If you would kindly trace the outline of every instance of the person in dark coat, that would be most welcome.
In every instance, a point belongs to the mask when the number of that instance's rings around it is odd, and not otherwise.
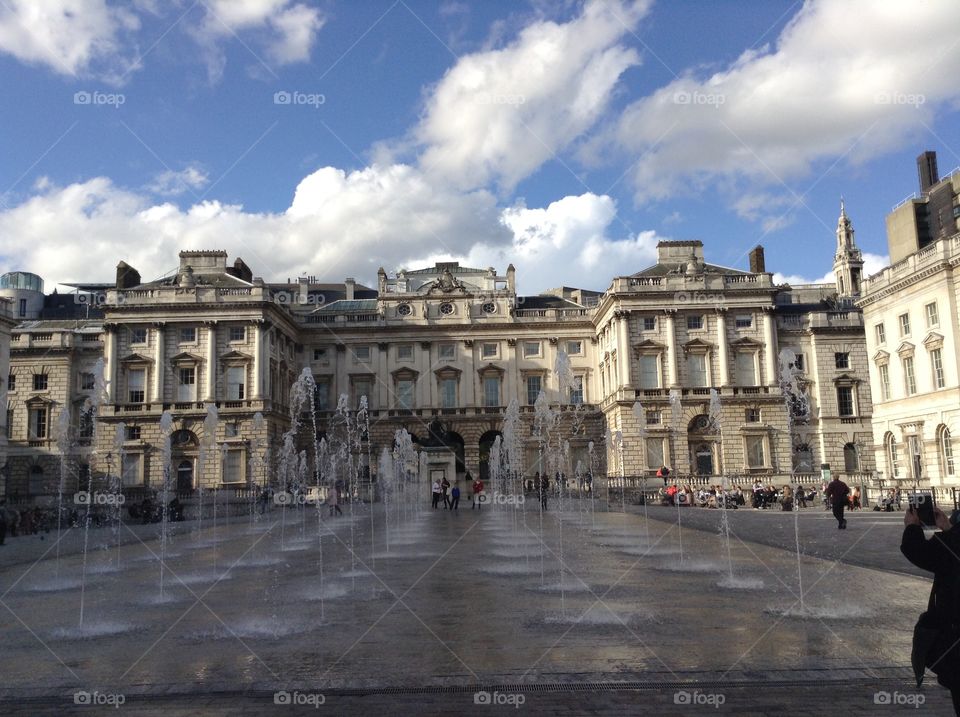
[[[955,529],[947,517],[939,508],[934,507],[935,524],[939,530],[929,540],[925,536],[918,513],[911,508],[907,509],[904,519],[905,526],[900,551],[914,565],[934,574],[928,610],[921,622],[926,627],[935,629],[937,637],[926,656],[926,663],[937,675],[937,679],[940,684],[950,690],[956,714],[960,716],[960,556],[960,529]]]
[[[844,513],[850,491],[849,486],[836,476],[827,487],[824,494],[831,500],[832,510],[834,516],[838,521],[838,529],[845,529],[847,524]]]
[[[0,501],[0,545],[4,545],[7,531],[7,526],[6,505],[5,501]]]

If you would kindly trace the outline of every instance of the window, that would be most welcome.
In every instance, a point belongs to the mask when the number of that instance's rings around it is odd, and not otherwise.
[[[8,392],[12,392],[16,390],[16,376],[13,374],[8,374]]]
[[[401,409],[409,409],[413,408],[414,402],[414,381],[411,379],[399,379],[396,384],[396,393],[397,407]]]
[[[934,382],[934,387],[937,389],[941,389],[945,387],[945,381],[942,358],[941,349],[937,348],[930,352],[932,370]]]
[[[121,470],[122,478],[122,484],[125,486],[137,486],[143,484],[142,463],[142,454],[136,453],[124,453],[122,459],[122,466]]]
[[[33,390],[38,391],[47,390],[48,384],[48,374],[33,374]]]
[[[875,326],[876,341],[879,346],[885,344],[886,337],[885,336],[885,327],[883,323],[880,323]]]
[[[95,387],[95,374],[88,372],[81,372],[80,377],[80,390],[93,390]]]
[[[656,329],[656,317],[648,316],[643,317],[643,330],[648,331],[652,331]]]
[[[647,438],[645,442],[646,452],[646,467],[649,469],[658,469],[665,464],[664,447],[664,442],[662,438]]]
[[[225,429],[224,434],[226,438],[235,438],[240,436],[240,424],[236,421],[225,423]]]
[[[582,405],[584,402],[584,378],[581,374],[573,377],[573,384],[570,389],[570,399],[569,401],[571,405]]]
[[[533,358],[540,357],[541,353],[541,346],[540,342],[532,342],[528,341],[523,343],[523,358]]]
[[[849,369],[849,353],[845,352],[837,352],[834,354],[835,360],[835,367],[838,369]]]
[[[752,324],[753,317],[750,315],[737,315],[735,318],[735,327],[742,329],[747,328],[751,328]]]
[[[578,340],[572,340],[566,342],[566,353],[570,356],[578,356],[583,354],[583,342]]]
[[[540,392],[542,389],[542,377],[538,375],[531,375],[526,377],[526,401],[528,405],[534,405]]]
[[[133,404],[145,402],[145,369],[132,369],[127,371],[127,380],[128,402]]]
[[[326,411],[330,410],[330,384],[329,380],[324,379],[315,381],[314,405],[315,410],[320,411]]]
[[[132,441],[141,439],[141,426],[126,426],[125,431],[125,440]]]
[[[881,364],[877,366],[880,378],[882,400],[889,400],[890,396],[890,385],[889,368],[887,364]]]
[[[486,376],[483,380],[483,384],[484,406],[489,407],[496,407],[500,406],[500,378],[495,376]]]
[[[454,344],[450,343],[447,343],[438,345],[438,357],[442,360],[454,360],[456,355],[456,348]]]
[[[358,407],[362,398],[367,396],[368,402],[371,392],[371,388],[372,384],[370,379],[364,378],[359,378],[353,380],[353,388],[354,392],[353,399],[353,404]]]
[[[317,348],[313,350],[313,359],[315,362],[326,363],[328,360],[328,348]]]
[[[138,327],[131,329],[131,344],[136,345],[142,345],[147,343],[147,328]]]
[[[231,326],[229,329],[229,341],[234,342],[242,342],[246,340],[246,328],[242,326]]]
[[[902,337],[910,335],[910,322],[908,313],[904,313],[899,316],[900,336]]]
[[[440,314],[446,316],[453,315],[455,310],[453,304],[448,302],[440,304],[439,309]]]
[[[38,407],[29,409],[29,438],[32,440],[40,440],[47,438],[47,428],[48,412],[46,407]]]
[[[855,415],[854,405],[853,388],[848,386],[841,386],[836,389],[837,393],[838,415],[842,417],[847,417]]]
[[[946,426],[942,426],[939,432],[939,444],[944,474],[946,476],[955,476],[955,466],[951,435],[949,430]]]
[[[794,366],[796,370],[801,371],[805,371],[805,361],[803,353],[796,352],[795,355]]]
[[[660,425],[662,421],[662,416],[661,411],[657,410],[647,410],[645,413],[646,425]]]
[[[409,344],[397,346],[397,361],[412,361],[414,356],[413,346]]]
[[[650,389],[660,388],[660,376],[658,356],[653,354],[644,354],[640,356],[640,382],[641,388]]]
[[[408,303],[403,303],[398,305],[397,310],[398,315],[403,316],[410,316],[413,310],[411,305]]]
[[[178,387],[177,400],[181,402],[188,402],[196,400],[196,371],[194,367],[178,368]]]
[[[939,320],[938,307],[936,302],[932,302],[925,306],[926,319],[928,328],[939,327]]]
[[[703,315],[692,315],[687,317],[687,330],[698,330],[703,328]]]
[[[752,408],[748,408],[745,412],[745,422],[750,423],[759,423],[761,420],[761,414],[760,409]]]
[[[889,473],[892,478],[899,478],[900,472],[898,447],[896,442],[892,433],[887,433],[885,438],[886,456]]]
[[[481,348],[481,352],[482,358],[496,358],[498,354],[498,343],[484,343]]]
[[[370,346],[357,346],[353,348],[354,357],[356,362],[366,362],[370,360]]]
[[[917,391],[914,369],[913,357],[903,357],[903,366],[905,386],[906,396],[914,395]]]
[[[740,386],[753,386],[757,385],[756,376],[755,353],[737,352],[735,360],[735,365],[737,384]]]
[[[78,438],[83,439],[89,439],[93,437],[94,433],[94,418],[92,413],[93,412],[81,409],[78,418]]]
[[[690,354],[687,358],[687,362],[689,385],[695,387],[705,387],[708,385],[707,378],[707,373],[706,356],[703,354]]]
[[[27,312],[27,299],[20,299],[19,304],[19,317],[25,317]]]
[[[246,370],[246,366],[229,366],[226,371],[227,385],[227,392],[226,399],[233,401],[245,400],[245,390]]]
[[[244,468],[243,454],[241,450],[229,450],[224,453],[223,468],[223,483],[242,483],[244,480],[243,472]]]
[[[481,312],[488,314],[492,314],[496,312],[497,306],[496,302],[484,302],[481,306]]]
[[[746,436],[746,445],[747,465],[751,468],[761,468],[765,466],[765,459],[764,440],[763,436]]]
[[[196,327],[185,327],[180,329],[179,335],[179,339],[180,343],[192,343],[196,342]]]
[[[442,408],[457,408],[457,396],[458,382],[456,378],[442,378],[440,382],[440,386],[441,404]]]

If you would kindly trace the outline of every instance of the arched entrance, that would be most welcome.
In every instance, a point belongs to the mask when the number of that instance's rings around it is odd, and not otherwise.
[[[176,488],[178,492],[185,491],[189,491],[193,490],[194,484],[194,469],[192,460],[184,459],[177,464],[176,473]]]
[[[194,432],[184,429],[172,432],[171,437],[172,463],[171,469],[174,473],[176,491],[181,492],[188,492],[194,490],[196,486],[195,475],[195,469],[198,453],[199,441]]]
[[[721,471],[720,451],[721,445],[719,431],[710,420],[709,415],[701,414],[694,417],[688,425],[688,440],[690,465],[694,474],[707,476],[718,475]]]
[[[490,451],[496,438],[501,436],[501,432],[494,430],[490,430],[481,435],[478,443],[479,447],[479,460],[480,478],[485,482],[489,481],[490,477],[490,468],[489,464],[490,456]]]

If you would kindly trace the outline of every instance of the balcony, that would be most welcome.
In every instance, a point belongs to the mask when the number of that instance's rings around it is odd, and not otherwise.
[[[539,319],[551,321],[556,321],[573,320],[587,316],[589,309],[516,309],[513,316],[518,319]]]

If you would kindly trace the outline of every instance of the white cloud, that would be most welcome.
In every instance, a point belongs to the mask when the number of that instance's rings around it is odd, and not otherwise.
[[[201,189],[208,184],[209,178],[206,172],[197,166],[192,165],[180,171],[172,170],[166,170],[156,175],[146,189],[161,196],[177,196],[189,191],[194,192]]]
[[[630,2],[589,0],[578,17],[564,24],[544,20],[527,25],[507,47],[462,56],[429,93],[423,118],[412,135],[423,148],[419,165],[426,171],[464,188],[484,186],[493,180],[510,189],[567,146],[594,125],[609,103],[620,76],[627,68],[639,64],[638,53],[618,43],[649,9],[648,0]]]
[[[92,73],[116,79],[136,64],[133,56],[125,47],[126,34],[139,29],[139,20],[135,14],[121,7],[107,5],[105,0],[6,0],[0,4],[0,51],[12,55],[23,63],[44,65],[58,74],[81,77]],[[130,59],[123,59],[125,54],[131,54]]]
[[[835,283],[835,276],[832,269],[817,279],[806,278],[796,274],[783,274],[779,272],[773,272],[773,279],[775,283],[785,283],[793,285],[801,284],[824,283]],[[880,271],[890,264],[888,255],[880,255],[864,252],[863,255],[864,263],[863,276],[867,277]]]
[[[746,186],[774,187],[828,169],[834,160],[861,162],[890,149],[931,123],[935,107],[960,98],[960,86],[954,81],[960,71],[960,47],[955,38],[960,22],[960,4],[953,0],[933,0],[921,3],[809,0],[778,37],[776,46],[747,51],[727,68],[706,78],[689,72],[627,108],[613,133],[615,147],[640,158],[632,172],[638,201],[662,199],[678,192],[695,192],[714,183],[734,193]]]

